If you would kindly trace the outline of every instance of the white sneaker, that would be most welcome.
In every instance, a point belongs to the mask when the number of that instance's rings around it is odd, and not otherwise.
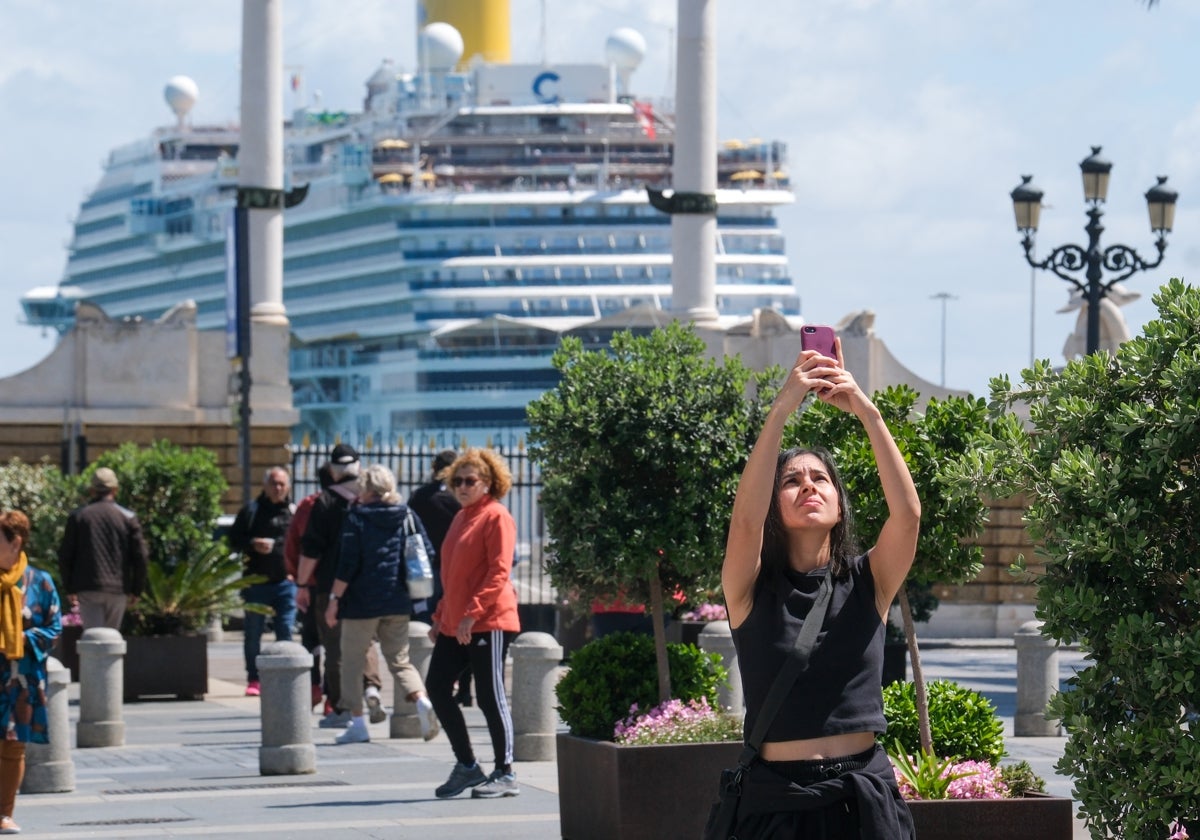
[[[387,715],[382,705],[382,698],[377,688],[373,686],[367,688],[364,697],[369,717],[370,723],[380,723],[386,720]]]
[[[417,699],[416,703],[418,719],[422,736],[425,741],[431,740],[438,734],[439,728],[439,723],[431,703],[427,697],[422,696]]]
[[[366,725],[360,718],[348,725],[342,734],[338,735],[335,739],[336,744],[365,743],[370,741],[370,735]]]

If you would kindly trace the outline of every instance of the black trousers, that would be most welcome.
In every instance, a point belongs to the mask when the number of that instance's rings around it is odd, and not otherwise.
[[[496,630],[473,633],[470,645],[463,645],[451,636],[439,633],[433,648],[426,681],[426,687],[432,704],[457,760],[466,765],[474,764],[475,757],[462,710],[454,698],[454,686],[461,673],[468,668],[474,677],[476,700],[485,717],[493,747],[496,770],[510,770],[513,759],[514,737],[511,712],[504,687],[505,660],[508,648],[516,633]]]

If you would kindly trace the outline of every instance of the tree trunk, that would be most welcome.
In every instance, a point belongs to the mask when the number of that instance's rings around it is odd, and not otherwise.
[[[929,715],[927,692],[915,632],[915,625],[905,585],[901,585],[898,595],[901,611],[903,629],[912,667],[915,692],[915,703],[918,715],[920,745],[922,752],[933,754],[933,746]]]
[[[665,630],[665,616],[661,581],[656,567],[649,579],[651,616],[652,620],[659,690],[659,703],[665,703],[670,700],[672,691],[666,645]]]

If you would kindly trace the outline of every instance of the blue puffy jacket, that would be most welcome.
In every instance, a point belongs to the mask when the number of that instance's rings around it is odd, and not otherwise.
[[[405,521],[411,512],[406,505],[375,502],[353,506],[347,513],[341,532],[341,543],[336,578],[348,584],[340,603],[339,616],[345,619],[374,618],[389,615],[409,615],[413,606],[407,590],[404,556],[406,534]],[[412,517],[416,529],[425,543],[428,555],[433,558],[433,547],[419,518],[413,512]]]

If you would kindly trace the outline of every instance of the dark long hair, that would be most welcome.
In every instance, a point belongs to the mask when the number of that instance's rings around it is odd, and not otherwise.
[[[781,451],[777,459],[772,496],[763,531],[763,541],[760,555],[763,573],[775,574],[787,568],[789,563],[787,533],[783,524],[779,501],[779,484],[784,468],[791,460],[803,455],[812,455],[821,462],[830,476],[836,490],[841,517],[830,532],[830,561],[834,577],[843,577],[848,573],[850,560],[860,552],[853,524],[853,513],[845,487],[831,453],[822,447],[803,448],[799,447]]]

